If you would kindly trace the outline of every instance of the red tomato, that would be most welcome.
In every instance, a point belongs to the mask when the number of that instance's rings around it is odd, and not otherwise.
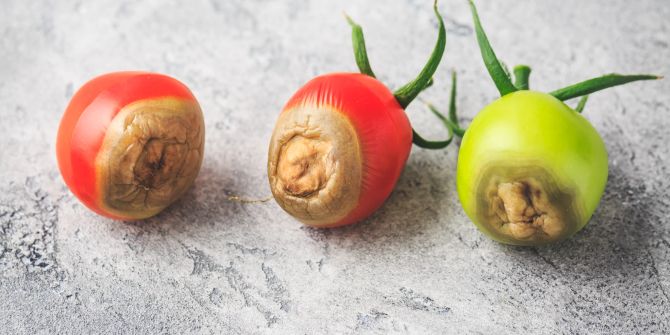
[[[335,73],[317,77],[307,83],[289,100],[279,117],[271,140],[268,163],[268,174],[272,192],[280,206],[304,223],[320,227],[334,227],[353,223],[366,217],[379,208],[392,191],[404,167],[412,145],[412,129],[406,114],[391,91],[376,78],[356,73]]]
[[[446,30],[435,1],[433,7],[439,26],[437,42],[426,64],[417,77],[393,93],[383,84],[376,79],[368,60],[362,28],[349,17],[346,18],[352,29],[352,39],[356,61],[361,73],[337,73],[320,76],[312,80],[295,93],[281,112],[272,135],[268,158],[268,175],[271,190],[275,199],[284,210],[305,224],[325,228],[352,224],[365,218],[379,208],[390,194],[401,174],[413,143],[423,148],[438,149],[446,147],[451,141],[453,133],[447,119],[438,112],[434,112],[440,119],[451,136],[445,141],[427,141],[413,130],[404,110],[423,90],[430,86],[445,49]]]
[[[155,215],[179,197],[193,182],[200,168],[204,147],[204,121],[198,102],[186,86],[173,78],[161,74],[142,72],[117,72],[96,77],[80,88],[73,97],[62,118],[57,137],[57,158],[64,181],[77,198],[96,213],[115,219],[130,220],[141,219]]]

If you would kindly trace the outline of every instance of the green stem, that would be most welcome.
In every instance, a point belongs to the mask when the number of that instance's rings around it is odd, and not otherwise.
[[[449,130],[450,134],[450,138],[446,141],[441,141],[447,143],[451,141],[454,134],[462,138],[467,130],[460,128],[456,111],[457,81],[456,73],[452,70],[452,86],[450,94],[449,109],[449,113],[447,118],[431,104],[427,102],[423,101],[424,103],[434,115],[438,117],[442,122]],[[417,134],[414,130],[415,136],[418,136],[419,140],[424,140]]]
[[[376,77],[372,70],[368,59],[365,41],[363,33],[362,27],[354,21],[345,13],[345,17],[352,29],[352,40],[355,58],[358,67],[361,73],[372,77]]]
[[[469,0],[475,26],[476,35],[481,53],[483,59],[486,67],[498,90],[502,96],[517,91],[517,88],[512,84],[511,80],[495,54],[483,29],[474,4],[472,0]]]
[[[449,109],[448,117],[446,117],[440,112],[430,103],[423,101],[432,113],[442,121],[443,125],[449,130],[449,138],[444,141],[438,141],[432,142],[424,139],[413,129],[414,136],[413,141],[416,144],[421,147],[433,149],[438,149],[446,147],[453,139],[454,134],[462,138],[464,135],[466,130],[459,127],[457,113],[456,114],[457,78],[455,71],[452,71],[452,85],[450,94]]]
[[[456,128],[453,129],[454,133],[461,138],[465,135],[466,129],[456,127]]]
[[[450,95],[448,119],[452,122],[455,127],[454,129],[457,134],[462,137],[462,135],[457,132],[455,128],[459,128],[459,122],[456,113],[456,106],[457,84],[457,75],[455,71],[452,71],[452,83]]]
[[[504,61],[500,61],[500,64],[505,73],[507,77],[510,81],[510,83],[512,79],[511,75],[511,72],[510,72],[508,67]]]
[[[446,31],[443,20],[437,8],[437,0],[434,3],[434,11],[439,23],[439,29],[437,41],[433,51],[430,56],[428,61],[417,77],[413,80],[400,88],[393,93],[399,103],[403,108],[407,107],[426,86],[435,72],[441,60],[445,49],[446,39]]]
[[[429,149],[442,149],[446,147],[450,144],[453,139],[453,135],[450,130],[450,135],[448,139],[444,141],[431,141],[427,140],[422,137],[412,128],[413,134],[413,138],[412,140],[414,144],[422,148]]]
[[[589,95],[585,95],[583,96],[582,96],[578,103],[577,107],[575,109],[578,113],[582,113],[583,110],[587,101],[588,101]]]
[[[455,123],[451,120],[445,117],[444,116],[443,114],[438,111],[436,107],[429,103],[426,103],[426,105],[429,109],[434,114],[447,126],[448,126],[453,133],[462,138],[464,135],[466,131],[466,129],[461,128]]]
[[[423,91],[431,87],[432,85],[433,87],[434,81],[432,77],[431,77],[427,84],[425,86],[422,91]]]
[[[513,68],[515,80],[514,86],[519,90],[529,90],[529,78],[531,71],[531,67],[524,65],[518,65]]]
[[[454,133],[452,126],[449,120],[442,114],[433,107],[432,109],[430,104],[429,107],[430,111],[440,119],[447,130],[448,130],[449,136],[446,140],[440,141],[430,141],[425,139],[416,132],[416,130],[412,129],[413,133],[413,143],[422,148],[431,149],[441,149],[446,147],[452,142]]]
[[[662,79],[662,76],[641,74],[631,75],[624,75],[614,73],[587,80],[561,89],[549,93],[562,101],[596,92],[608,88],[640,80],[649,80]]]

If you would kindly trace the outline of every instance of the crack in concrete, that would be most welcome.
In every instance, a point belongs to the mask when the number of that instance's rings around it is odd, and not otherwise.
[[[224,295],[221,290],[220,291],[217,287],[213,288],[209,295],[209,299],[211,303],[218,307],[220,307],[223,305],[223,301]]]
[[[559,269],[555,263],[540,253],[540,252],[537,247],[533,247],[532,249],[531,247],[531,251],[537,256],[544,262],[556,270],[560,270]]]
[[[402,286],[399,290],[401,294],[399,298],[392,299],[385,297],[390,303],[394,305],[408,308],[412,310],[422,311],[434,313],[440,315],[446,315],[451,309],[450,307],[439,305],[431,298],[425,295],[417,293],[410,289]]]
[[[367,329],[371,329],[385,319],[389,319],[389,314],[372,309],[367,314],[359,313],[357,315],[357,323],[354,329],[355,330]]]
[[[0,247],[0,268],[22,267],[25,274],[53,274],[56,286],[65,279],[65,274],[59,265],[56,257],[57,249],[55,231],[59,221],[58,211],[60,204],[66,195],[53,195],[43,189],[44,185],[54,178],[43,173],[32,176],[26,177],[23,184],[10,183],[10,188],[3,193],[19,193],[24,192],[26,196],[13,199],[11,203],[0,204],[0,236],[4,237]]]
[[[244,245],[237,243],[229,242],[225,244],[241,252],[244,255],[254,255],[261,256],[265,258],[276,255],[276,251],[270,251],[267,249],[255,247],[248,247]]]
[[[255,308],[258,312],[262,314],[266,321],[266,326],[270,327],[275,324],[280,320],[279,317],[266,308],[261,302],[257,301],[249,291],[252,290],[258,291],[256,293],[263,296],[262,292],[252,285],[247,282],[239,271],[233,267],[233,262],[230,262],[228,267],[225,267],[224,274],[227,279],[230,286],[243,297],[246,306]]]
[[[661,281],[660,280],[660,275],[654,258],[649,249],[647,249],[649,248],[645,249],[651,262],[652,269],[657,285],[658,285],[661,292],[665,298],[667,303],[670,303],[670,298],[667,293]]]
[[[212,259],[202,251],[196,248],[184,246],[187,252],[187,256],[193,261],[193,267],[191,275],[202,275],[208,272],[219,272],[223,273],[225,270],[225,268],[218,264]]]
[[[272,294],[270,295],[273,300],[280,305],[280,310],[286,312],[290,312],[290,304],[289,295],[288,291],[272,269],[264,263],[262,263],[261,266],[266,278],[266,284]]]
[[[241,297],[245,306],[254,308],[262,315],[266,321],[266,326],[270,327],[280,321],[280,317],[269,309],[258,298],[266,298],[275,303],[279,306],[279,310],[286,313],[290,310],[290,303],[288,291],[282,282],[271,268],[264,263],[261,263],[261,269],[265,277],[265,281],[268,291],[266,292],[248,282],[240,271],[234,266],[234,262],[229,262],[227,266],[220,265],[208,255],[201,250],[194,247],[189,247],[180,241],[178,242],[185,248],[187,255],[193,262],[193,269],[190,275],[203,276],[208,273],[218,273],[224,276],[230,287],[233,291],[238,293]],[[210,292],[209,297],[210,301],[218,306],[215,301],[222,301],[223,294],[220,290],[216,289]],[[192,297],[195,293],[191,292]]]

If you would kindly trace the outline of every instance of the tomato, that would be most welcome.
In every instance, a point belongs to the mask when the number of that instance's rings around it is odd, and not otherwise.
[[[356,61],[361,73],[332,73],[314,78],[296,92],[280,113],[272,135],[268,157],[268,176],[271,190],[275,199],[284,210],[305,224],[317,227],[335,227],[354,223],[365,218],[381,206],[393,189],[406,163],[413,142],[422,147],[434,149],[446,147],[452,139],[434,142],[425,140],[412,129],[404,109],[422,90],[429,86],[443,54],[445,43],[445,27],[436,7],[433,7],[439,23],[438,40],[429,60],[417,78],[393,93],[376,78],[369,65],[361,27],[347,17],[352,29],[352,36]]]
[[[280,115],[271,140],[268,163],[268,174],[272,192],[280,206],[304,223],[321,227],[341,226],[361,220],[377,209],[390,194],[404,167],[412,144],[412,129],[406,115],[391,91],[379,81],[369,76],[356,73],[335,73],[315,78],[302,87],[288,102]]]
[[[96,77],[81,87],[72,98],[61,120],[56,145],[58,162],[62,177],[74,195],[87,207],[97,213],[114,219],[135,220],[150,217],[158,213],[182,195],[195,180],[202,161],[204,146],[204,122],[200,107],[194,96],[186,86],[173,78],[160,74],[144,72],[115,72]]]
[[[523,90],[506,95],[487,106],[475,117],[465,134],[459,152],[457,171],[457,187],[460,200],[466,213],[482,231],[498,241],[511,244],[534,245],[560,240],[573,234],[585,226],[598,204],[606,184],[608,172],[607,152],[603,141],[597,132],[585,118],[556,98],[546,93]]]
[[[482,27],[474,3],[470,1],[476,35],[485,65],[502,97],[481,110],[467,130],[460,129],[455,121],[455,108],[451,108],[452,127],[457,134],[464,134],[457,163],[457,190],[465,212],[481,231],[500,242],[517,245],[541,245],[565,239],[584,227],[597,207],[606,185],[608,172],[607,152],[602,139],[586,119],[580,115],[589,93],[639,80],[660,79],[653,75],[627,75],[611,74],[587,80],[552,92],[548,94],[529,90],[528,80],[531,69],[522,65],[514,68],[514,84],[509,72],[497,58]],[[575,110],[565,105],[562,101],[582,96]]]

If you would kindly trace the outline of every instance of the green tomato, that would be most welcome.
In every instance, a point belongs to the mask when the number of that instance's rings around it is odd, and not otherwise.
[[[532,91],[517,91],[501,97],[483,109],[475,118],[465,134],[459,152],[457,171],[457,187],[460,200],[466,213],[479,229],[499,242],[517,245],[540,245],[562,240],[574,234],[585,226],[598,205],[606,184],[608,173],[607,152],[602,139],[593,127],[585,118],[556,98],[548,94]]]

